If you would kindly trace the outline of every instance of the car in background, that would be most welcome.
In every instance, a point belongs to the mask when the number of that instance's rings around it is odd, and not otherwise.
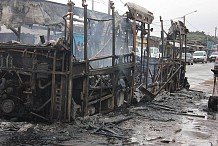
[[[206,51],[195,51],[193,54],[193,62],[196,63],[198,62],[207,63],[207,55]]]
[[[208,61],[211,62],[215,62],[216,58],[217,56],[218,58],[218,52],[212,52],[212,54],[208,57]]]
[[[216,57],[214,65],[214,70],[218,70],[218,57]]]
[[[191,53],[186,53],[186,63],[189,65],[193,65],[193,57]],[[181,58],[185,63],[185,53],[182,53],[182,58]]]
[[[153,58],[160,58],[162,54],[160,53],[159,48],[155,47],[150,47],[150,57]],[[136,56],[137,56],[141,57],[141,48],[140,47],[136,47]],[[145,56],[143,55],[147,56],[147,53],[146,48],[143,48],[143,54],[142,55]]]
[[[161,52],[160,54],[159,48],[155,47],[150,47],[150,54],[151,58],[160,58],[161,56]]]

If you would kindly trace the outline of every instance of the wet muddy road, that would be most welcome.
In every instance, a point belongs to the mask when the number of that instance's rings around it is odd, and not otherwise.
[[[95,115],[90,117],[78,118],[76,121],[69,124],[63,123],[50,124],[52,125],[27,122],[13,122],[6,120],[2,120],[0,123],[0,145],[49,145],[72,146],[103,146],[107,145],[112,146],[122,146],[120,145],[135,146],[139,145],[154,146],[160,145],[167,146],[214,146],[218,145],[218,126],[217,113],[207,111],[207,102],[209,95],[212,91],[212,83],[213,75],[210,70],[213,66],[212,62],[206,64],[195,64],[192,66],[187,66],[187,74],[189,81],[192,90],[198,90],[196,91],[191,91],[183,90],[176,93],[172,93],[162,92],[153,102],[142,102],[104,115]]]
[[[186,68],[186,75],[190,84],[190,89],[202,91],[210,93],[212,92],[213,80],[213,72],[210,70],[214,68],[214,63],[207,63],[203,64],[201,63],[197,63],[193,65],[187,65]]]

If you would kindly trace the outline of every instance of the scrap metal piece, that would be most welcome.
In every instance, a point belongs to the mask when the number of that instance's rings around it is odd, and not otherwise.
[[[143,7],[140,6],[130,2],[127,2],[126,4],[128,8],[130,13],[129,13],[128,17],[132,19],[134,19],[134,17],[135,13],[137,17],[136,16],[136,21],[138,21],[143,22],[147,24],[151,24],[154,18],[153,13],[149,11]]]
[[[138,87],[141,92],[147,97],[151,100],[152,100],[156,97],[155,96],[153,93],[146,89],[147,88],[142,85]]]

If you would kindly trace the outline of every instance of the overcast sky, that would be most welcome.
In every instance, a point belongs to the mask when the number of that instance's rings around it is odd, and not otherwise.
[[[129,2],[133,2],[141,6],[145,7],[145,8],[153,13],[155,18],[151,27],[155,28],[154,29],[152,33],[153,35],[158,36],[160,31],[160,23],[159,18],[161,15],[164,22],[164,27],[166,31],[167,31],[170,25],[170,21],[169,20],[176,18],[175,20],[179,20],[183,21],[182,16],[186,15],[186,25],[190,31],[203,31],[207,34],[214,36],[215,34],[215,27],[218,27],[218,1],[216,0],[114,0],[115,5],[115,9],[121,14],[126,13],[124,12],[128,9],[125,8],[123,3]],[[107,13],[107,8],[108,0],[94,0],[94,10],[99,11]],[[81,4],[82,0],[71,0],[76,4],[74,5],[81,8]],[[48,0],[52,1],[65,4],[69,1],[67,0]],[[90,9],[92,8],[91,3],[92,0],[87,0]],[[194,13],[190,13],[194,11],[196,10],[198,11]]]

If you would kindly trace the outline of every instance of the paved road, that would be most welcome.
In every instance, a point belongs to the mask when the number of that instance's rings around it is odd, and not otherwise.
[[[197,63],[193,65],[187,65],[186,75],[188,78],[189,83],[190,85],[190,89],[202,91],[210,93],[212,92],[213,80],[213,74],[211,70],[213,68],[214,64],[215,63],[207,63],[203,64],[201,63]]]

